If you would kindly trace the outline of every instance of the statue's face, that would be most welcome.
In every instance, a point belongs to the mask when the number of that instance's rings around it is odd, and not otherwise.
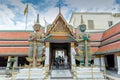
[[[34,27],[34,31],[36,31],[36,32],[40,30],[40,26],[38,25],[34,25],[33,29]]]
[[[80,31],[83,32],[85,32],[86,28],[86,25],[83,24],[83,25],[78,26],[80,27]]]

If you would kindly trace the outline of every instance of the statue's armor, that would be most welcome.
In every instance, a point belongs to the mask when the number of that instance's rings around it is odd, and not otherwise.
[[[38,32],[34,33],[32,33],[31,32],[30,37],[36,38],[35,39],[30,41],[30,48],[29,57],[32,58],[34,53],[34,44],[36,47],[36,58],[41,58],[42,50],[43,43],[39,41],[36,40],[38,39],[42,39],[42,35]]]

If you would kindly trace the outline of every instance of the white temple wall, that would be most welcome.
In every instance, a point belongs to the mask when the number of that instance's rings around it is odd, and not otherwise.
[[[96,57],[94,59],[94,65],[101,67],[100,66],[100,58]]]
[[[104,57],[101,57],[100,60],[100,69],[103,70],[104,70],[105,66],[105,62]]]
[[[70,52],[71,54],[71,65],[75,65],[75,60],[74,56],[76,53],[75,49],[73,48],[75,47],[72,47]]]
[[[117,59],[117,55],[115,53],[114,57],[115,65],[115,69],[118,69],[118,64]]]
[[[120,54],[118,57],[117,55],[117,59],[118,69],[118,74],[120,74]]]
[[[48,46],[45,50],[45,55],[46,57],[45,62],[45,66],[49,65],[50,61],[49,63],[49,59],[50,51]]]

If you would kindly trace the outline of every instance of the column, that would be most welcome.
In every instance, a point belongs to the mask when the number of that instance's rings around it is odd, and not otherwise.
[[[49,47],[50,46],[49,42],[44,43],[46,44],[45,47],[46,47],[45,50],[45,55],[46,57],[45,62],[45,66],[48,66],[50,62],[49,61],[49,54],[50,56],[49,52],[50,54],[49,50],[50,52]]]
[[[8,56],[7,64],[7,68],[6,66],[7,69],[10,65],[9,60],[10,62],[11,56]]]
[[[115,65],[115,69],[118,69],[117,59],[117,55],[115,54],[114,53],[114,57]]]
[[[14,62],[14,67],[18,67],[18,57],[17,56],[13,58],[17,61]]]
[[[118,74],[120,74],[120,55],[117,55],[117,59],[118,69]]]
[[[7,65],[5,73],[8,74],[12,73],[11,72],[10,68],[8,67],[10,67],[10,63],[9,62],[11,58],[11,56],[8,56]]]
[[[101,56],[100,61],[101,62],[100,67],[101,70],[104,70],[105,63],[104,58],[104,56]]]
[[[85,40],[85,46],[84,44],[85,50],[85,67],[88,67],[88,53],[87,44],[87,40]]]
[[[76,52],[74,48],[74,42],[71,42],[71,52],[70,50],[71,56],[71,65],[75,65],[75,60],[74,56]]]

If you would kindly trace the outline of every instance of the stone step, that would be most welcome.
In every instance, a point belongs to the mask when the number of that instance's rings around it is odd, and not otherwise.
[[[74,79],[64,79],[58,78],[60,79],[49,79],[52,80],[76,80]]]
[[[87,67],[89,68],[84,68],[76,67],[76,70],[79,72],[92,72],[90,71],[95,72],[100,72],[100,68],[99,68],[95,67],[97,68],[93,67],[95,68]]]
[[[41,68],[32,68],[30,69],[21,69],[19,73],[18,74],[14,76],[14,80],[28,80],[28,77],[30,77],[30,79],[35,80],[40,80],[44,79],[46,75],[44,74],[44,70]],[[30,76],[29,74],[30,71]]]
[[[100,68],[95,67],[93,68],[89,67],[85,67],[81,68],[82,67],[77,67],[75,71],[74,69],[74,74],[76,78],[81,79],[93,79],[91,78],[98,79],[104,79],[104,76],[102,72],[100,72]]]
[[[73,79],[73,77],[51,77],[51,79]]]
[[[91,74],[89,75],[79,75],[81,74],[77,75],[77,78],[81,78],[92,79],[92,75]],[[102,75],[93,75],[93,78],[100,79],[104,79],[104,76]]]
[[[73,79],[73,76],[69,69],[67,70],[52,70],[51,73],[51,78],[54,79],[60,79],[58,78],[63,79],[69,79],[67,78],[72,79]]]

